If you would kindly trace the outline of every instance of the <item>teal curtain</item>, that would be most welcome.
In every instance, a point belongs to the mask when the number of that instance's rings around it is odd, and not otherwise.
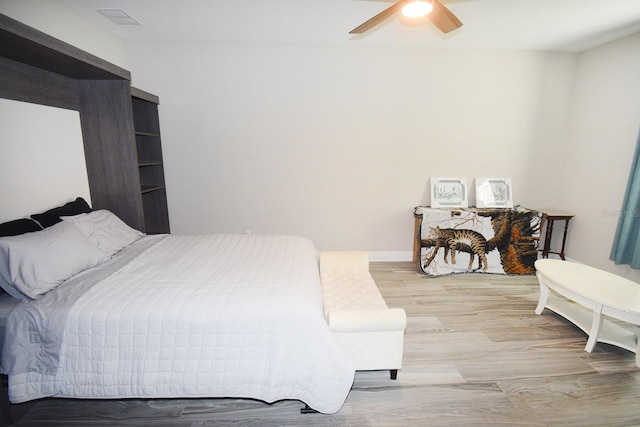
[[[610,257],[617,264],[627,264],[636,269],[640,269],[640,135],[639,133],[631,169],[623,202],[620,213]]]

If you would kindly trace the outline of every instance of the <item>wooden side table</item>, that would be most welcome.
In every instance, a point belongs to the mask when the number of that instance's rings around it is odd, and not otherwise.
[[[565,247],[567,234],[568,230],[569,222],[573,217],[575,215],[555,214],[550,214],[544,213],[541,224],[541,233],[542,231],[542,226],[546,225],[544,244],[542,251],[542,258],[548,258],[549,253],[559,255],[562,260],[565,260]],[[551,241],[553,232],[554,222],[557,221],[565,221],[562,239],[561,248],[559,252],[550,250]]]
[[[423,218],[422,214],[416,214],[414,210],[414,230],[413,253],[413,263],[417,265],[419,264],[420,255],[421,247],[421,226]]]

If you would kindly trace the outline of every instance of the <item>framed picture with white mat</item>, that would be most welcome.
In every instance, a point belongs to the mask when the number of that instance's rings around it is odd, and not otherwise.
[[[476,177],[475,179],[476,201],[477,208],[513,208],[513,199],[511,182],[511,178],[486,178]]]

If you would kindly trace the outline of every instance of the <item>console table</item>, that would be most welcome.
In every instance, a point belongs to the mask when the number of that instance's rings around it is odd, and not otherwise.
[[[433,208],[426,206],[419,206],[414,209],[415,222],[413,259],[419,270],[429,276],[440,276],[450,274],[476,272],[503,274],[534,274],[534,263],[538,256],[538,245],[542,213],[532,210],[519,207],[513,208]]]
[[[535,262],[540,289],[539,301],[534,313],[539,315],[547,308],[562,316],[576,325],[589,336],[584,350],[591,353],[597,342],[609,343],[636,353],[636,366],[640,367],[640,347],[638,341],[640,329],[636,326],[640,325],[640,284],[608,272],[585,265],[566,261],[549,259],[540,259]],[[635,325],[632,329],[625,328],[603,317],[606,316]],[[550,290],[565,298],[559,298],[551,295]]]

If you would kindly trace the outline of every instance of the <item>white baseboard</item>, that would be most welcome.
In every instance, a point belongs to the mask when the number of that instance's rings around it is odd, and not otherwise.
[[[370,263],[371,262],[411,262],[413,259],[413,255],[412,251],[375,251],[368,253]]]
[[[413,253],[410,251],[375,251],[371,252],[368,252],[369,260],[371,262],[412,262],[413,258]],[[580,263],[580,262],[569,257],[565,257],[567,261]],[[554,259],[560,259],[560,257],[550,253],[549,258]]]

